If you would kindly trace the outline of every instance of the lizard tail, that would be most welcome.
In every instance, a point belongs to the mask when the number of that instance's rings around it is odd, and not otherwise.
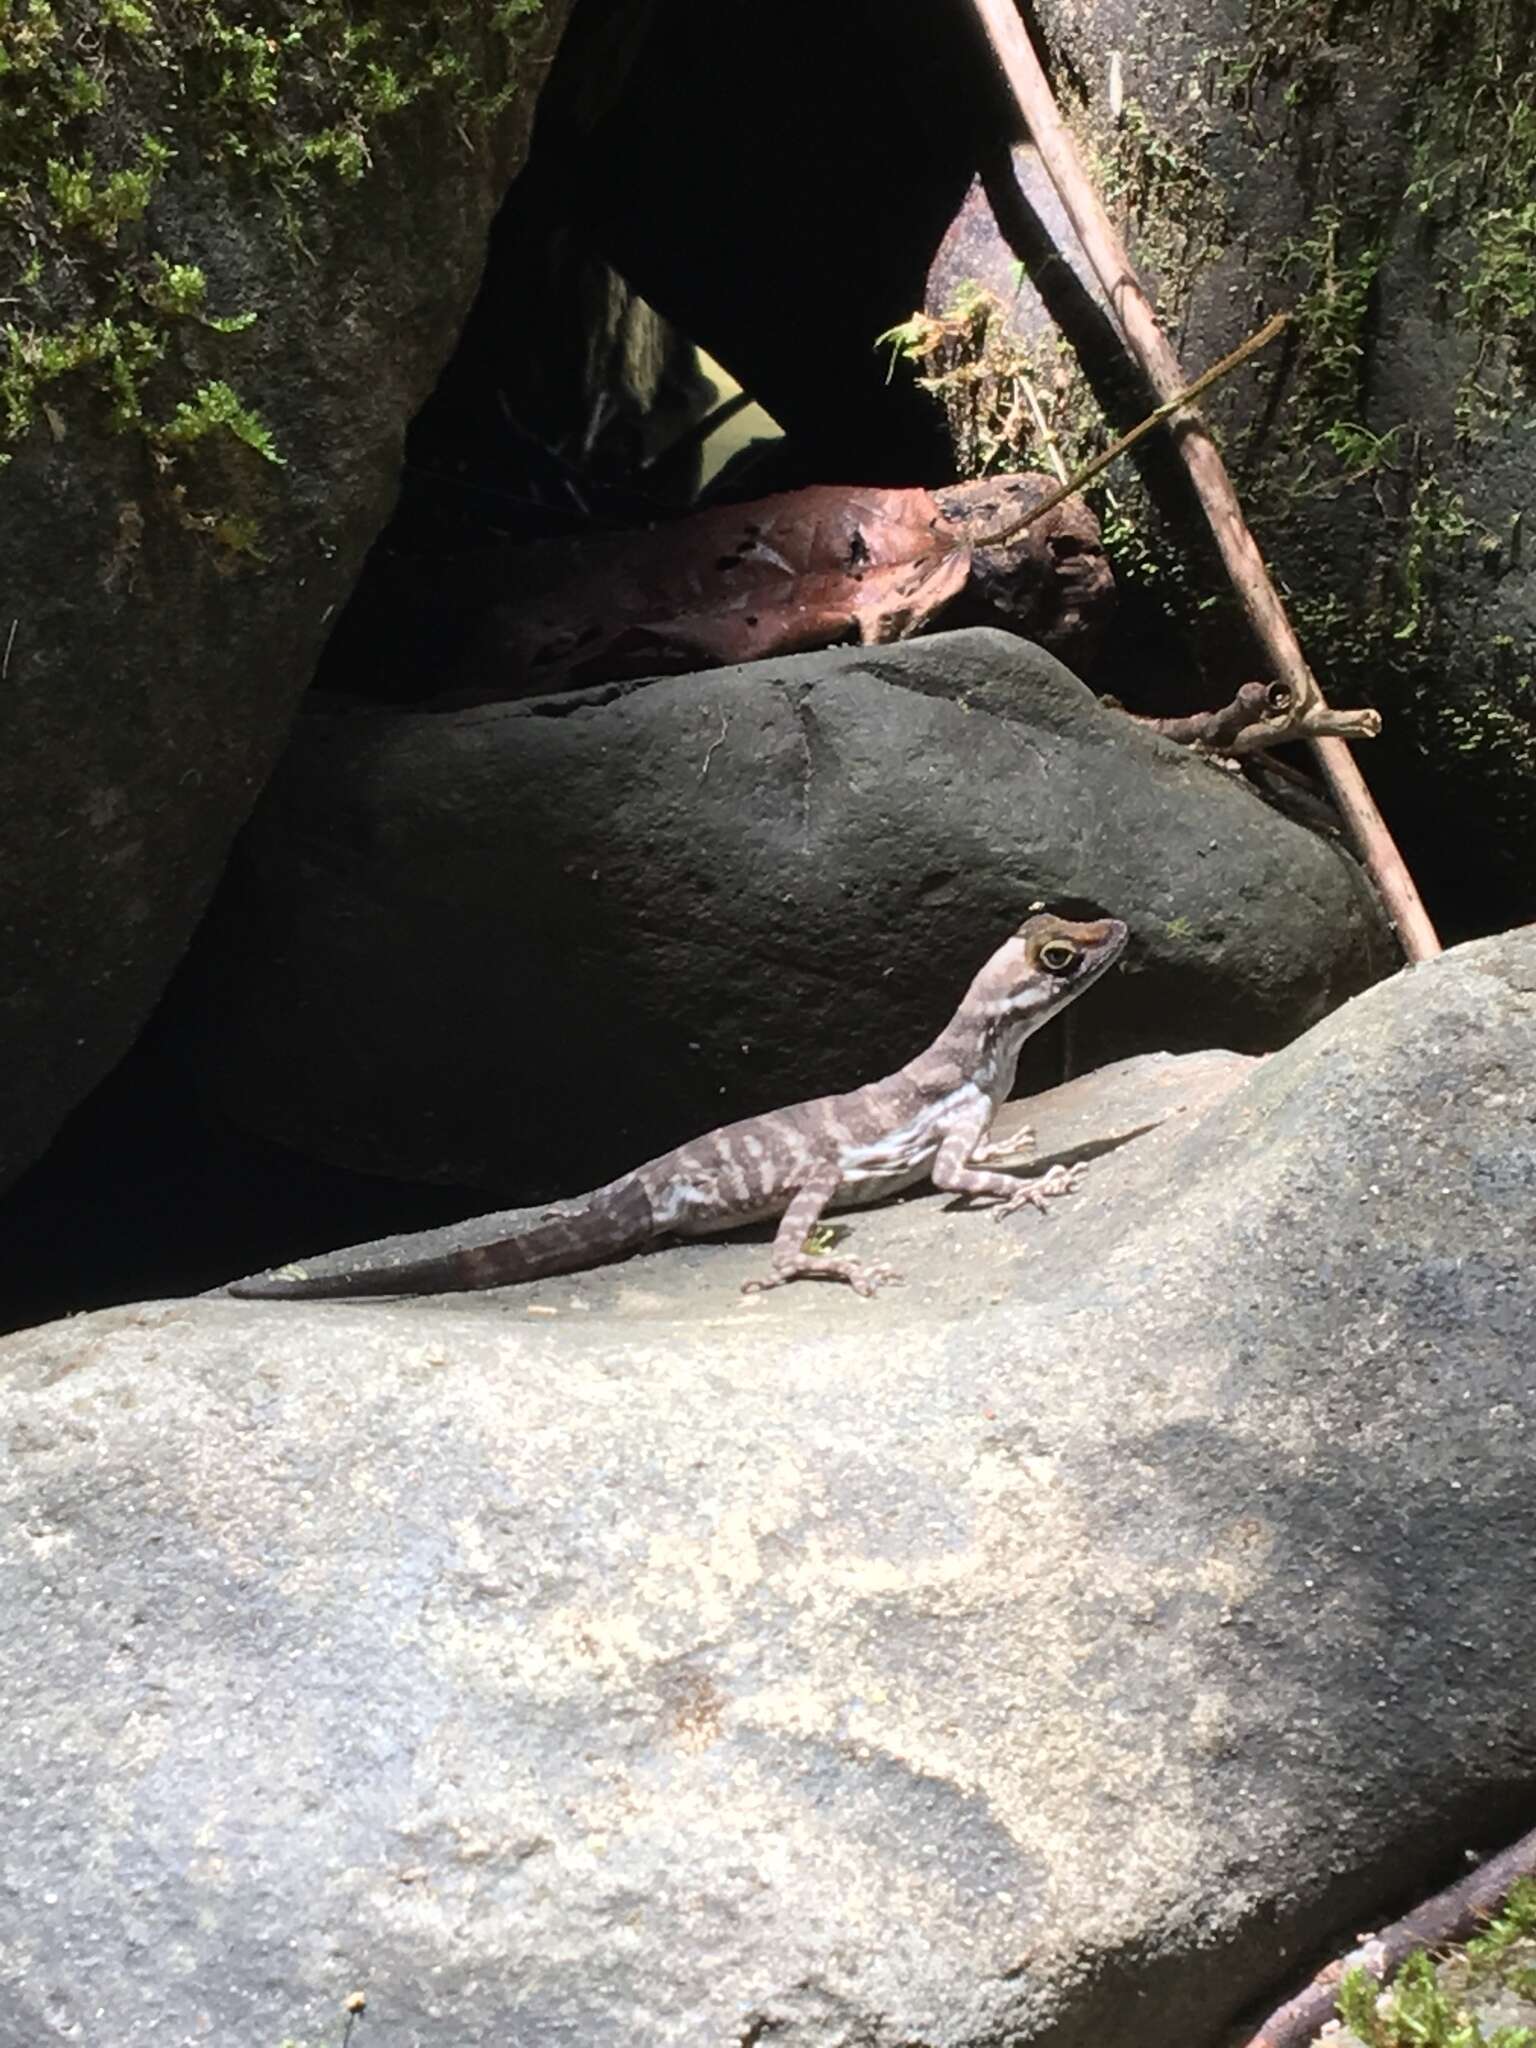
[[[439,1230],[379,1241],[295,1263],[231,1283],[219,1292],[240,1298],[301,1300],[371,1297],[487,1289],[596,1265],[631,1253],[658,1235],[650,1204],[638,1177],[632,1173],[580,1200],[531,1217],[528,1211],[505,1212]]]

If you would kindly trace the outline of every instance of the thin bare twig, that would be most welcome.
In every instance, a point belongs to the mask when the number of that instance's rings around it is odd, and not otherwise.
[[[1063,454],[1047,420],[1031,380],[1021,372],[1018,378],[1034,423],[1038,438],[1045,450],[1052,470],[1063,484],[1067,483],[1069,473]]]
[[[1415,1950],[1464,1940],[1497,1910],[1518,1878],[1536,1875],[1536,1834],[1536,1829],[1462,1879],[1323,1969],[1305,1991],[1276,2009],[1244,2048],[1305,2048],[1334,2015],[1339,1983],[1348,1970],[1361,1967],[1380,1983]]]
[[[1251,681],[1242,685],[1230,703],[1204,712],[1175,717],[1147,716],[1129,712],[1114,697],[1104,699],[1138,724],[1180,744],[1198,745],[1230,755],[1253,753],[1295,737],[1290,720],[1290,693],[1284,684]],[[1364,715],[1323,706],[1320,717],[1327,721],[1325,729],[1351,735],[1359,729],[1355,722]],[[1293,774],[1272,760],[1267,765]]]
[[[1270,342],[1287,325],[1291,315],[1283,310],[1222,359],[1207,369],[1197,380],[1163,403],[1065,481],[1060,490],[1044,499],[1010,527],[996,534],[984,537],[978,544],[988,546],[1001,545],[1068,496],[1084,487],[1131,447]]]
[[[1310,740],[1333,796],[1397,929],[1399,940],[1410,960],[1432,957],[1442,949],[1415,884],[1337,728],[1342,714],[1329,712],[1245,520],[1218,450],[1197,415],[1181,408],[1183,374],[1119,236],[1087,178],[1014,0],[971,0],[971,5],[1091,266],[1118,317],[1123,335],[1164,403],[1175,409],[1174,438],[1239,598],[1280,682],[1289,689],[1288,734]],[[1260,728],[1237,735],[1236,750],[1248,751]],[[1369,733],[1375,714],[1359,713],[1354,731]]]

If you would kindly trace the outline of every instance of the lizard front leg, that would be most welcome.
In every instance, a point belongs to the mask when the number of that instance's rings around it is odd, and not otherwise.
[[[806,1252],[805,1240],[842,1182],[835,1169],[801,1187],[791,1201],[780,1222],[772,1250],[772,1269],[769,1277],[743,1283],[743,1293],[758,1293],[798,1278],[821,1278],[845,1282],[863,1297],[871,1296],[881,1284],[901,1278],[894,1269],[884,1263],[860,1261]]]
[[[967,1164],[979,1168],[1022,1164],[1026,1155],[1035,1148],[1036,1137],[1032,1127],[1020,1126],[1009,1135],[998,1140],[985,1135],[971,1151]]]
[[[1085,1167],[1056,1165],[1045,1174],[1025,1181],[981,1167],[974,1162],[988,1155],[981,1142],[985,1130],[969,1123],[947,1134],[936,1157],[930,1177],[934,1186],[941,1191],[991,1198],[998,1203],[996,1213],[999,1219],[1029,1205],[1046,1214],[1048,1200],[1070,1193],[1078,1184]]]

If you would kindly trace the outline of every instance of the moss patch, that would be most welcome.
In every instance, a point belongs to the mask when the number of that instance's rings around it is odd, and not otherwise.
[[[1262,89],[1271,88],[1309,138],[1324,137],[1309,175],[1318,189],[1306,229],[1282,245],[1280,271],[1297,291],[1297,356],[1285,416],[1287,439],[1299,453],[1288,487],[1303,498],[1387,476],[1398,482],[1383,507],[1409,555],[1382,585],[1401,602],[1372,622],[1373,638],[1412,639],[1420,616],[1427,538],[1459,546],[1473,522],[1440,483],[1410,418],[1365,426],[1369,348],[1391,237],[1404,231],[1430,242],[1438,311],[1469,342],[1469,365],[1456,394],[1456,420],[1464,443],[1530,406],[1536,375],[1536,69],[1519,0],[1254,0],[1251,55],[1216,72],[1215,89],[1228,105],[1248,115]],[[1362,63],[1396,76],[1398,99],[1409,113],[1403,181],[1370,200],[1351,178],[1373,138],[1354,134],[1348,111],[1334,119],[1356,36]]]
[[[224,187],[224,201],[265,220],[301,262],[308,220],[325,208],[332,186],[364,180],[392,120],[430,98],[465,132],[496,118],[516,90],[518,53],[541,0],[452,0],[354,10],[326,0],[0,0],[0,274],[17,279],[0,333],[0,441],[15,444],[47,425],[58,438],[74,420],[141,437],[152,477],[186,485],[178,471],[214,439],[272,468],[282,453],[240,382],[242,334],[260,320],[262,308],[241,303],[242,280],[221,278],[200,249],[184,244],[209,177]]]
[[[1049,468],[1052,440],[1048,414],[1055,406],[1056,376],[1040,354],[1012,326],[1009,306],[978,280],[963,279],[940,315],[919,312],[877,338],[877,347],[890,350],[892,373],[899,361],[910,365],[918,386],[942,406],[959,476],[972,480],[1003,469]]]
[[[919,386],[942,407],[958,473],[964,479],[1027,468],[1068,478],[1101,454],[1118,431],[1106,420],[1070,343],[1060,334],[1034,340],[1014,326],[1009,305],[979,282],[963,279],[940,317],[919,313],[879,337],[876,345],[891,351],[892,366],[905,361]],[[1165,531],[1132,459],[1126,454],[1084,491],[1099,520],[1104,544],[1120,582],[1154,592],[1160,604],[1182,622],[1219,599],[1199,589],[1187,555]]]
[[[1530,660],[1495,618],[1480,636],[1473,623],[1523,546],[1520,517],[1485,510],[1477,487],[1483,453],[1536,425],[1536,72],[1525,0],[1251,0],[1251,50],[1213,72],[1213,91],[1244,124],[1259,155],[1284,152],[1310,203],[1304,227],[1281,246],[1281,272],[1297,295],[1296,349],[1265,455],[1249,466],[1256,524],[1291,575],[1287,595],[1303,638],[1327,664],[1329,691],[1345,702],[1373,696],[1403,716],[1421,751],[1476,756],[1480,815],[1495,838],[1528,832],[1536,777],[1536,687]],[[1397,374],[1394,350],[1435,349],[1451,368],[1438,417],[1425,418]],[[1397,313],[1405,305],[1423,309],[1418,340]],[[1334,557],[1326,536],[1352,536]],[[1381,121],[1384,106],[1401,110],[1402,123]]]
[[[1346,1973],[1336,2006],[1346,2031],[1333,2037],[1344,2048],[1536,2048],[1536,1883],[1522,1879],[1486,1933],[1437,1960],[1421,1950],[1408,1959],[1385,1990],[1362,1968]]]

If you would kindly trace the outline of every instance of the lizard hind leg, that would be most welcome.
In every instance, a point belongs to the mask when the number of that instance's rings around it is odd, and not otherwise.
[[[742,1292],[750,1294],[763,1292],[797,1278],[828,1279],[850,1285],[860,1296],[871,1297],[881,1285],[901,1279],[890,1265],[808,1252],[804,1242],[840,1183],[836,1175],[809,1183],[799,1190],[782,1217],[771,1253],[771,1272],[766,1278],[744,1282]]]

